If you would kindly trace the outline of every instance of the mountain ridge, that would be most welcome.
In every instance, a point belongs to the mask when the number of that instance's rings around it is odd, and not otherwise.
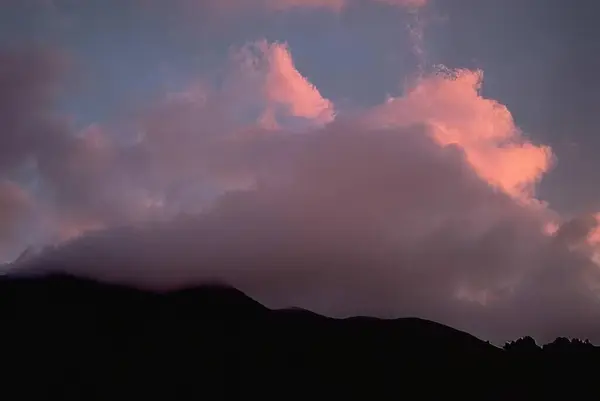
[[[22,399],[228,399],[275,396],[296,399],[317,395],[349,399],[383,398],[396,392],[409,399],[432,399],[458,394],[463,399],[505,399],[516,391],[541,391],[527,380],[529,375],[543,373],[550,385],[565,384],[565,372],[581,378],[582,368],[572,363],[584,354],[534,348],[526,341],[501,349],[471,335],[438,323],[413,317],[388,320],[361,316],[339,319],[322,316],[302,309],[269,309],[233,287],[219,282],[210,282],[195,287],[162,292],[142,290],[124,285],[104,283],[87,278],[55,273],[47,275],[0,277],[0,317],[3,322],[0,339],[3,366],[10,368],[5,376],[6,389],[17,384]],[[585,345],[587,360],[599,361],[597,347]],[[455,381],[448,385],[425,385],[422,381],[448,379]]]

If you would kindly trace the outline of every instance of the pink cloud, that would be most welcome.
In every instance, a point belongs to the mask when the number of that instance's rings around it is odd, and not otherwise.
[[[300,136],[285,130],[270,131],[243,141],[222,138],[203,151],[206,142],[183,142],[179,147],[196,149],[196,158],[187,162],[208,176],[219,176],[223,168],[252,176],[257,184],[237,191],[227,191],[197,215],[134,228],[113,229],[84,236],[48,255],[68,270],[107,279],[163,287],[216,278],[226,280],[273,307],[295,305],[338,316],[358,313],[381,316],[419,315],[473,331],[484,321],[486,331],[477,330],[478,335],[512,337],[524,334],[565,333],[564,318],[548,313],[559,305],[572,311],[579,322],[589,321],[600,312],[585,301],[591,291],[588,278],[597,276],[584,251],[569,246],[584,240],[591,226],[562,225],[555,234],[544,234],[545,215],[523,205],[501,191],[495,191],[475,171],[458,146],[441,146],[426,125],[379,128],[360,118],[342,119]],[[182,171],[160,170],[174,183]],[[562,294],[556,301],[549,295]]]
[[[233,52],[224,72],[224,85],[212,86],[203,78],[186,90],[167,96],[134,122],[138,136],[125,146],[112,139],[120,135],[95,124],[76,134],[68,124],[57,122],[51,94],[46,89],[53,81],[39,57],[6,57],[0,93],[0,129],[11,134],[0,146],[3,174],[9,175],[33,158],[38,190],[33,207],[52,226],[48,237],[70,242],[42,254],[69,271],[151,286],[178,286],[212,277],[226,280],[273,306],[297,305],[332,315],[365,314],[384,316],[416,315],[434,319],[490,338],[594,332],[600,311],[593,298],[600,272],[593,256],[597,246],[595,219],[563,221],[543,203],[535,201],[535,184],[551,166],[550,148],[533,144],[517,127],[508,108],[480,94],[482,73],[468,70],[445,71],[421,77],[404,95],[371,109],[337,117],[334,106],[296,67],[286,45],[260,41]],[[16,210],[21,203],[20,188],[9,185],[0,194],[6,205],[3,210]],[[297,119],[302,120],[302,134],[298,135]]]
[[[385,126],[409,126],[415,124],[426,124],[432,128],[434,137],[442,145],[456,144],[463,149],[469,162],[481,177],[491,184],[502,189],[511,195],[528,197],[533,195],[534,187],[541,177],[552,165],[552,151],[546,146],[534,145],[526,138],[515,124],[511,114],[506,107],[491,99],[484,98],[480,93],[483,76],[482,71],[460,70],[452,71],[446,70],[419,79],[407,92],[404,96],[390,100],[385,104],[375,108],[371,113],[373,123]]]
[[[245,102],[244,106],[260,105],[263,109],[259,120],[274,127],[280,124],[277,120],[278,116],[284,116],[298,117],[318,123],[326,123],[332,121],[334,116],[334,107],[331,101],[324,98],[316,87],[309,82],[296,68],[291,54],[287,45],[282,43],[269,43],[263,40],[249,44],[233,53],[232,64],[225,89],[232,102]]]

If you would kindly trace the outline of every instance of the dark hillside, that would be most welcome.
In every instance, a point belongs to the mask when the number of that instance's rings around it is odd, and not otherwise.
[[[437,399],[457,396],[461,399],[525,399],[552,393],[556,387],[565,387],[566,374],[584,370],[576,361],[592,358],[600,362],[595,347],[582,343],[577,347],[567,340],[542,349],[523,340],[505,351],[467,334],[437,323],[413,318],[388,320],[360,317],[336,320],[298,309],[271,311],[233,288],[215,284],[168,293],[154,293],[60,275],[44,277],[24,278],[6,277],[0,280],[0,304],[3,383],[6,394],[16,394],[3,399],[109,400],[250,399],[303,399],[310,398],[345,399]],[[592,384],[579,375],[577,391]]]

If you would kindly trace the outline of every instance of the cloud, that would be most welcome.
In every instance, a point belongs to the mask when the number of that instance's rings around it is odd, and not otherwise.
[[[22,228],[28,215],[25,211],[31,209],[32,203],[26,184],[35,185],[35,177],[31,177],[31,170],[37,169],[35,165],[45,166],[53,161],[49,154],[59,155],[63,152],[65,144],[63,120],[51,112],[54,106],[54,100],[59,88],[57,84],[59,75],[67,64],[63,54],[45,49],[35,49],[8,49],[0,54],[0,133],[0,172],[3,224],[0,247],[5,252],[11,253],[12,246],[19,235],[18,230]],[[21,183],[16,178],[21,177]]]
[[[267,11],[274,12],[286,12],[300,9],[321,10],[340,12],[350,5],[359,3],[359,0],[174,0],[178,6],[182,6],[187,10],[199,9],[216,11],[222,13],[227,13],[243,11],[246,12]],[[410,10],[417,10],[426,6],[428,2],[427,0],[370,0],[374,3],[403,8]],[[161,4],[156,0],[136,0],[142,5],[147,7]]]
[[[511,114],[507,108],[494,100],[482,97],[480,93],[483,76],[482,71],[460,70],[452,71],[443,68],[435,74],[417,80],[404,96],[390,100],[385,104],[372,110],[371,122],[383,126],[405,126],[424,121],[432,127],[436,139],[441,145],[456,144],[464,150],[468,161],[482,178],[512,195],[529,197],[533,195],[535,185],[552,164],[552,155],[550,147],[531,144],[515,124]]]
[[[463,240],[468,245],[503,221],[514,219],[515,229],[533,232],[538,229],[534,216],[503,194],[495,192],[472,171],[459,148],[438,146],[423,127],[387,130],[374,130],[355,121],[335,123],[319,131],[300,136],[289,135],[280,132],[246,146],[242,144],[232,164],[239,163],[238,168],[254,172],[256,179],[254,188],[224,195],[198,222],[197,235],[186,235],[200,251],[191,259],[188,274],[195,274],[193,266],[212,255],[218,272],[227,273],[219,258],[232,258],[253,268],[277,269],[276,260],[283,262],[281,272],[272,271],[273,279],[287,280],[286,265],[307,258],[306,264],[299,264],[297,274],[315,274],[326,273],[328,259],[341,270],[329,274],[344,274],[355,262],[365,258],[372,260],[373,269],[384,268],[374,261],[383,255],[383,264],[396,261],[396,257],[431,257],[419,254],[419,246],[426,246],[440,234],[438,254],[446,245],[451,249]],[[161,282],[172,274],[178,279],[177,266],[172,266],[169,271],[156,271]],[[458,265],[438,272],[447,278],[461,273]],[[514,265],[505,267],[500,262],[496,274],[509,276],[508,269],[519,269]],[[429,285],[444,289],[450,282],[439,277]],[[250,270],[247,277],[260,285],[260,271]],[[148,262],[161,264],[160,258],[153,254]],[[262,163],[269,165],[271,172],[261,173]],[[442,233],[449,228],[454,238],[446,238]],[[396,267],[386,266],[387,274],[393,275]],[[110,273],[103,263],[98,273]],[[384,271],[374,270],[376,282]],[[227,153],[223,150],[218,157],[227,158]],[[210,244],[209,249],[203,249],[204,240]],[[474,268],[474,264],[467,264],[464,269]],[[186,250],[184,244],[182,255],[194,250]],[[436,264],[432,262],[429,268],[436,269]],[[121,269],[113,274],[127,273]],[[318,264],[318,257],[326,258]],[[390,261],[384,260],[396,254]],[[304,268],[316,270],[304,272]],[[204,232],[205,225],[211,229]]]
[[[403,95],[379,106],[349,115],[336,116],[334,106],[296,68],[287,45],[260,41],[233,51],[221,86],[203,80],[184,91],[167,96],[135,121],[137,135],[124,142],[123,135],[96,124],[78,132],[56,115],[54,91],[56,75],[48,74],[47,56],[4,55],[0,102],[13,110],[0,116],[0,125],[11,139],[1,171],[6,180],[0,191],[4,211],[21,209],[34,214],[44,243],[61,243],[27,262],[102,278],[152,286],[178,286],[216,277],[226,280],[272,306],[298,305],[332,315],[365,314],[389,317],[415,315],[437,320],[497,341],[531,333],[541,338],[560,335],[600,336],[596,322],[600,309],[597,304],[596,219],[584,218],[565,222],[535,196],[535,185],[551,165],[551,149],[531,143],[515,124],[507,108],[480,94],[481,72],[465,70],[445,71],[423,76]],[[6,238],[27,220],[10,211]]]
[[[10,242],[7,231],[16,232],[26,227],[30,232],[25,241],[35,243],[41,241],[58,240],[83,233],[83,228],[112,226],[118,222],[130,220],[139,214],[140,207],[139,202],[133,200],[129,190],[122,190],[129,187],[126,163],[128,159],[127,149],[117,148],[99,127],[92,126],[80,132],[75,131],[67,117],[58,112],[58,104],[63,87],[61,83],[69,68],[68,59],[64,53],[46,48],[28,47],[0,52],[0,158],[0,179],[2,183],[3,200],[14,207],[27,197],[34,216],[33,222],[25,218],[28,214],[11,212],[11,223],[4,226],[0,245]]]
[[[388,317],[413,315],[434,319],[498,341],[530,333],[544,339],[557,335],[574,335],[600,339],[598,328],[598,224],[595,216],[564,221],[536,197],[535,185],[551,166],[551,149],[533,143],[519,130],[506,107],[481,95],[481,71],[443,70],[419,78],[405,94],[373,108],[348,115],[336,115],[335,108],[296,68],[288,46],[259,40],[232,52],[221,85],[201,79],[185,91],[169,94],[130,124],[137,128],[133,137],[97,124],[78,131],[56,109],[58,83],[65,66],[61,55],[36,49],[0,55],[0,129],[7,134],[0,138],[0,213],[2,246],[28,245],[32,238],[42,244],[59,243],[20,268],[57,268],[101,278],[158,287],[180,286],[215,277],[226,280],[272,306],[298,305],[331,315],[366,314]]]
[[[66,60],[58,52],[42,49],[23,50],[19,49],[10,49],[0,54],[0,86],[2,90],[0,96],[0,126],[3,134],[0,138],[0,166],[3,170],[15,168],[21,161],[31,154],[42,152],[45,146],[61,142],[57,139],[61,134],[62,122],[50,113],[58,88],[57,84],[59,76],[66,64]]]
[[[313,85],[296,69],[292,57],[286,44],[280,43],[269,43],[263,40],[245,46],[233,53],[232,67],[225,85],[226,96],[229,96],[230,102],[242,103],[244,107],[260,107],[259,121],[273,128],[279,126],[278,117],[290,117],[306,119],[318,123],[327,123],[332,121],[334,117],[334,108],[332,102],[322,97],[317,88]]]
[[[200,211],[206,202],[225,190],[238,187],[245,182],[244,173],[228,171],[223,160],[212,156],[213,149],[245,127],[265,127],[274,129],[284,125],[297,130],[319,126],[333,120],[334,114],[333,104],[322,96],[310,82],[298,72],[286,45],[259,41],[232,52],[224,81],[220,87],[201,83],[179,93],[172,93],[133,124],[139,135],[123,145],[123,136],[95,123],[80,131],[74,129],[68,118],[57,111],[63,79],[68,71],[68,59],[62,52],[34,47],[0,52],[0,128],[3,134],[0,138],[0,176],[25,193],[33,191],[37,210],[44,216],[35,230],[39,235],[29,237],[31,242],[63,240],[74,237],[90,229],[100,229],[120,224],[162,218],[184,211]],[[5,230],[19,227],[20,214],[16,214]]]
[[[223,191],[251,186],[255,180],[255,166],[246,166],[246,152],[250,153],[256,138],[269,132],[284,129],[298,133],[320,127],[334,119],[333,103],[323,97],[318,91],[295,67],[287,45],[258,41],[232,51],[221,86],[200,82],[181,92],[170,94],[137,122],[140,135],[139,142],[132,148],[126,162],[128,171],[135,171],[135,182],[166,201],[163,210],[169,216],[180,211],[193,212],[201,210]]]
[[[7,180],[0,181],[0,244],[6,241],[12,241],[18,229],[19,223],[27,217],[33,206],[29,194],[22,189],[19,185]]]
[[[88,235],[44,255],[45,267],[58,265],[65,270],[107,279],[164,288],[217,278],[230,282],[273,307],[298,305],[331,315],[365,314],[388,317],[414,315],[435,319],[495,339],[531,333],[535,335],[569,334],[597,314],[587,276],[595,277],[596,267],[583,252],[569,246],[586,238],[586,229],[571,231],[566,224],[553,237],[541,233],[544,216],[491,187],[475,173],[459,146],[440,147],[425,126],[376,130],[355,120],[333,123],[319,131],[299,136],[280,132],[242,148],[233,162],[240,162],[239,168],[255,172],[256,186],[226,193],[201,215],[135,228],[116,229]],[[227,158],[227,151],[221,150],[217,156]],[[261,174],[264,163],[271,171]],[[583,329],[596,329],[592,322]],[[573,325],[573,315],[582,319]]]

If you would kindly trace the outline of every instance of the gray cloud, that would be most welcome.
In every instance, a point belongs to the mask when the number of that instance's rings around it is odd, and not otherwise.
[[[112,225],[130,218],[135,212],[134,200],[130,191],[121,191],[129,187],[128,182],[130,178],[122,164],[128,159],[127,150],[118,148],[98,127],[91,127],[81,132],[75,131],[68,118],[58,111],[58,105],[69,68],[68,58],[62,52],[46,48],[24,47],[0,51],[0,150],[0,179],[11,184],[7,202],[14,204],[14,194],[17,190],[21,197],[35,199],[36,208],[34,218],[37,222],[25,221],[25,214],[8,212],[12,220],[11,224],[3,227],[5,242],[10,232],[20,231],[24,226],[48,240],[69,236],[66,231],[79,232],[78,227],[94,227]],[[32,234],[29,238],[39,238]]]
[[[0,245],[6,242],[11,243],[14,239],[15,235],[18,230],[18,226],[20,222],[28,217],[33,207],[32,201],[26,192],[22,190],[19,186],[12,182],[6,181],[0,181]]]

